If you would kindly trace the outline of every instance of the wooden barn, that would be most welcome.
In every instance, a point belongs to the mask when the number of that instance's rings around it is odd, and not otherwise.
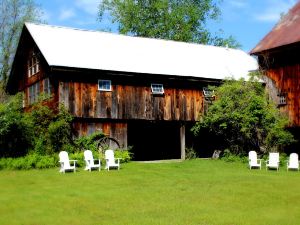
[[[44,93],[50,96],[46,103],[55,108],[62,102],[74,117],[74,129],[77,135],[87,135],[99,130],[118,140],[123,147],[133,146],[134,160],[179,159],[185,157],[185,148],[193,139],[189,128],[198,120],[204,112],[207,104],[203,89],[211,85],[217,85],[226,77],[238,78],[247,76],[248,72],[257,69],[256,60],[241,50],[203,45],[128,36],[95,31],[91,31],[37,24],[26,23],[22,32],[9,79],[7,90],[11,93],[24,92],[24,107],[28,107],[36,101],[40,93]]]
[[[288,115],[291,129],[298,140],[300,140],[300,81],[300,59],[299,55],[300,49],[300,2],[298,2],[275,26],[257,45],[250,53],[258,57],[260,69],[264,72],[266,85],[270,93],[271,98],[275,100],[280,110]]]

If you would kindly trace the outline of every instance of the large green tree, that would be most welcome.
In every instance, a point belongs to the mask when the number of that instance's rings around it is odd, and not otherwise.
[[[221,34],[213,34],[207,27],[207,22],[210,20],[216,20],[220,14],[220,10],[218,6],[220,0],[144,0],[103,0],[99,6],[99,19],[102,20],[106,12],[107,12],[113,23],[118,23],[119,32],[123,34],[128,34],[136,36],[148,37],[166,39],[187,42],[206,44],[210,44],[219,46],[240,47],[233,37],[223,38]]]
[[[249,81],[239,80],[227,80],[219,87],[215,91],[217,98],[209,108],[207,113],[203,117],[200,122],[197,123],[193,129],[196,134],[203,129],[219,137],[226,142],[224,148],[228,148],[233,154],[244,154],[251,150],[255,150],[260,152],[277,151],[282,150],[284,146],[288,145],[294,141],[292,134],[285,129],[288,124],[287,118],[279,112],[274,103],[270,101],[262,84],[257,79],[253,78]]]
[[[37,4],[32,0],[0,0],[0,81],[3,83],[0,87],[4,86],[8,78],[12,62],[17,45],[18,40],[24,23],[25,22],[40,21],[41,11]]]

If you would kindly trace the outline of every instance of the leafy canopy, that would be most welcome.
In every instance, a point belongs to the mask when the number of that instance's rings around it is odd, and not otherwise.
[[[99,20],[102,20],[106,12],[108,12],[113,23],[117,22],[119,26],[119,32],[122,34],[128,34],[138,36],[164,39],[187,42],[217,45],[218,46],[240,47],[240,46],[231,35],[229,38],[223,38],[219,35],[213,35],[207,28],[207,22],[210,20],[216,20],[220,14],[220,10],[218,6],[219,0],[199,0],[197,1],[191,0],[122,0],[103,0],[99,6]]]
[[[229,148],[232,153],[237,154],[244,154],[250,150],[254,150],[264,152],[275,150],[280,151],[284,146],[293,142],[293,136],[285,128],[289,122],[285,116],[280,114],[274,103],[268,100],[264,87],[257,79],[253,78],[249,81],[242,80],[226,80],[220,87],[216,88],[217,99],[208,109],[207,113],[193,128],[194,133],[198,134],[201,129],[205,129],[214,134],[222,137],[225,142],[225,148]]]

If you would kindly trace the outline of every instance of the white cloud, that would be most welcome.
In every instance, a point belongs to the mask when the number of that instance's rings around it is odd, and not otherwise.
[[[279,20],[282,13],[287,13],[289,9],[295,5],[297,1],[298,0],[267,0],[266,2],[266,6],[264,11],[261,11],[253,15],[254,19],[258,21],[265,22],[276,22]]]
[[[76,14],[74,10],[75,9],[70,8],[72,9],[62,9],[60,12],[59,17],[58,15],[59,20],[67,20],[72,18],[76,16]]]
[[[77,7],[83,10],[87,13],[91,15],[96,15],[98,11],[98,7],[101,1],[102,0],[75,0],[75,3]]]
[[[247,1],[245,0],[230,0],[229,3],[230,6],[236,8],[243,8],[247,6]]]

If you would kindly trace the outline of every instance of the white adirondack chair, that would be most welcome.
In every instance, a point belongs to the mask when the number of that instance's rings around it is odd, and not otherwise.
[[[120,158],[115,158],[114,155],[114,151],[112,150],[106,150],[105,153],[106,166],[105,169],[109,170],[111,168],[117,168],[119,171],[120,165]]]
[[[278,172],[279,168],[279,153],[269,153],[269,158],[266,162],[266,170],[269,169],[276,169]]]
[[[92,169],[97,169],[97,167],[100,172],[101,168],[101,160],[99,159],[94,159],[93,156],[92,152],[89,150],[85,150],[84,153],[84,158],[86,165],[85,170],[89,170],[91,172]]]
[[[294,170],[298,170],[299,172],[299,158],[297,153],[291,153],[289,159],[289,161],[287,163],[287,170],[291,169]]]
[[[65,151],[61,151],[59,154],[59,161],[61,166],[60,171],[61,172],[65,173],[67,171],[71,171],[76,172],[76,161],[78,160],[69,160],[69,157],[67,152]],[[70,164],[70,162],[74,162],[72,163],[73,165]]]
[[[257,153],[254,151],[250,151],[249,154],[249,166],[250,170],[253,168],[257,168],[261,169],[261,163],[262,159],[257,159]]]

